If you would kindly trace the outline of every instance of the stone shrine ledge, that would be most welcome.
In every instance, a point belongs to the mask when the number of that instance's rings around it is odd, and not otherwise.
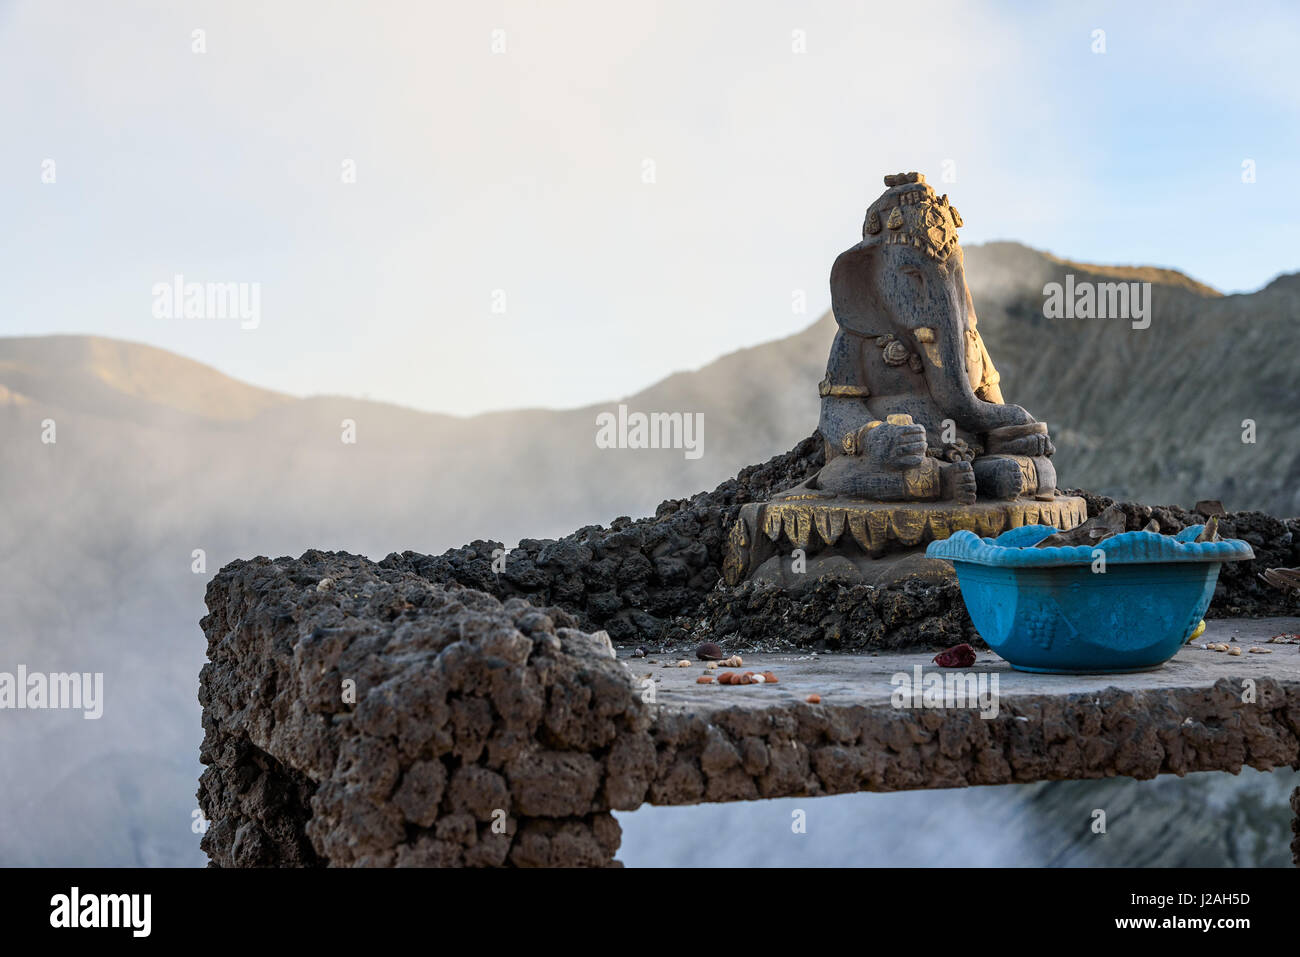
[[[201,846],[220,866],[599,866],[613,863],[622,832],[611,811],[659,805],[1108,777],[1300,767],[1300,645],[1267,642],[1275,634],[1300,632],[1300,619],[1211,619],[1204,634],[1163,667],[1144,673],[1089,677],[1018,673],[987,649],[967,669],[938,669],[928,653],[746,655],[741,669],[713,668],[680,652],[638,659],[613,650],[604,632],[583,633],[564,612],[433,583],[399,567],[337,553],[312,552],[300,559],[257,559],[229,564],[208,587],[208,657],[199,682],[204,728],[199,804],[209,825]],[[894,707],[901,681],[913,682],[918,670],[973,684],[977,700],[952,707],[926,707],[924,691]],[[773,672],[778,683],[740,686],[696,683],[723,670]],[[1198,647],[1217,640],[1242,648],[1239,657]]]
[[[705,671],[700,661],[686,668],[645,665],[649,659],[621,658],[638,677],[654,679],[658,736],[670,740],[704,740],[698,760],[662,762],[649,802],[670,804],[858,791],[885,791],[1117,776],[1151,778],[1158,774],[1300,767],[1300,645],[1267,643],[1270,636],[1300,631],[1300,618],[1210,620],[1205,633],[1159,669],[1132,674],[1087,676],[1022,673],[985,648],[970,668],[938,668],[927,653],[745,655],[742,668]],[[923,699],[927,676],[966,681],[966,705],[929,707]],[[775,673],[778,684],[742,685],[696,684],[698,676],[727,670]],[[1240,657],[1200,647],[1217,641],[1241,647]],[[1270,649],[1269,654],[1248,653],[1250,646]],[[914,688],[919,667],[923,686]]]

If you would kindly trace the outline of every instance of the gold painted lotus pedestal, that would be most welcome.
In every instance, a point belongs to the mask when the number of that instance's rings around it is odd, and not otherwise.
[[[1049,501],[1014,499],[960,504],[951,502],[889,503],[836,499],[828,501],[795,500],[745,504],[729,535],[723,569],[726,583],[734,586],[747,579],[767,580],[793,587],[827,574],[878,584],[917,573],[929,578],[949,577],[952,569],[947,563],[924,557],[923,546],[965,529],[983,538],[1026,525],[1041,524],[1068,531],[1087,520],[1086,502],[1081,497],[1057,495]]]

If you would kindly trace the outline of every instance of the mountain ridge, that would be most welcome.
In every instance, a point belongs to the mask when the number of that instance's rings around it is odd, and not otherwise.
[[[303,467],[326,473],[346,497],[367,484],[356,467],[389,459],[432,474],[425,485],[400,470],[392,479],[407,495],[469,498],[444,521],[444,548],[474,534],[559,534],[575,519],[651,513],[661,499],[710,489],[745,465],[766,459],[814,431],[818,416],[817,387],[836,326],[828,312],[802,330],[770,342],[735,350],[693,370],[676,372],[623,397],[562,410],[530,409],[453,416],[370,399],[322,395],[299,398],[248,384],[166,350],[96,337],[0,338],[0,403],[31,416],[58,411],[94,417],[102,430],[114,417],[186,437],[186,448],[205,434],[222,432],[223,454],[237,457],[241,440],[249,466],[263,463],[291,479]],[[1300,325],[1281,318],[1300,316],[1300,279],[1279,278],[1257,293],[1223,296],[1178,273],[1153,285],[1152,328],[1134,331],[1124,320],[1052,320],[1043,316],[1043,286],[1073,272],[1077,281],[1113,281],[1113,268],[1073,263],[1016,243],[972,245],[965,256],[981,330],[1002,377],[1004,395],[1048,423],[1056,439],[1061,482],[1121,498],[1188,503],[1202,497],[1226,497],[1234,507],[1260,507],[1287,514],[1300,510],[1300,456],[1291,462],[1285,439],[1297,435],[1292,409],[1300,405],[1292,357],[1300,355]],[[600,450],[595,445],[595,415],[621,404],[633,410],[704,412],[705,456],[692,462],[673,450]],[[520,493],[492,502],[495,487],[472,476],[504,476],[523,467],[533,473],[520,489],[551,487],[545,501]],[[1243,420],[1254,420],[1271,459],[1238,440]],[[343,420],[356,423],[356,454],[347,460],[338,456]],[[475,529],[462,522],[486,513],[496,517],[489,528]]]
[[[15,356],[31,360],[42,345],[56,354],[42,357],[47,375],[53,359],[66,360],[73,351],[82,352],[82,369],[95,375],[103,386],[113,387],[124,396],[149,399],[155,396],[150,387],[157,387],[155,367],[161,358],[175,365],[170,384],[187,383],[188,390],[179,401],[157,403],[212,419],[242,420],[274,405],[292,402],[356,402],[456,421],[534,413],[555,414],[595,411],[669,386],[718,364],[800,339],[831,321],[829,310],[808,326],[778,338],[725,353],[696,367],[674,371],[625,396],[564,408],[530,407],[487,411],[462,415],[345,394],[319,393],[297,396],[268,387],[255,385],[198,360],[148,343],[90,334],[67,333],[0,337],[0,379],[11,391],[42,399],[9,383],[23,371]],[[966,253],[1010,249],[1017,250],[1023,262],[1033,259],[1062,266],[1096,277],[1143,280],[1212,297],[1224,297],[1221,293],[1175,269],[1147,266],[1120,266],[1080,263],[1007,240],[969,246]],[[200,384],[219,396],[223,387],[236,386],[248,394],[222,414],[213,409],[201,414],[193,406],[198,391],[185,374],[197,375]],[[1292,276],[1300,278],[1300,273],[1278,275],[1265,289]],[[146,376],[143,381],[125,375],[129,371]]]

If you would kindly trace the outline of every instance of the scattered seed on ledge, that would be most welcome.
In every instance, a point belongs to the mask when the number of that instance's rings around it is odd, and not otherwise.
[[[808,695],[805,699],[807,703],[813,704],[817,704],[821,702],[820,694],[813,693]]]
[[[697,678],[696,683],[699,684],[710,684],[714,683],[714,679],[708,675],[702,675]]]
[[[721,660],[724,656],[723,650],[717,643],[707,642],[698,646],[696,650],[696,655],[698,659],[714,661]]]
[[[974,664],[976,660],[976,654],[972,646],[966,643],[961,643],[945,650],[936,655],[932,660],[938,666],[948,668],[961,668],[968,667]]]
[[[1256,654],[1273,654],[1272,649],[1268,649],[1257,646],[1251,646],[1248,650],[1249,653]]]

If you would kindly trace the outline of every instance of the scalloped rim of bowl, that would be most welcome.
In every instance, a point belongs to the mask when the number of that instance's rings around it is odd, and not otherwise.
[[[1098,549],[1104,552],[1107,564],[1143,564],[1197,562],[1223,562],[1254,559],[1254,553],[1249,543],[1234,538],[1210,542],[1194,541],[1205,525],[1188,526],[1174,537],[1146,531],[1125,532],[1104,539],[1096,545],[1064,546],[1041,548],[1032,547],[1040,540],[1061,530],[1047,525],[1025,525],[1002,533],[996,538],[981,538],[968,530],[957,531],[946,539],[931,542],[926,551],[926,557],[1001,567],[1039,568],[1092,564]]]

